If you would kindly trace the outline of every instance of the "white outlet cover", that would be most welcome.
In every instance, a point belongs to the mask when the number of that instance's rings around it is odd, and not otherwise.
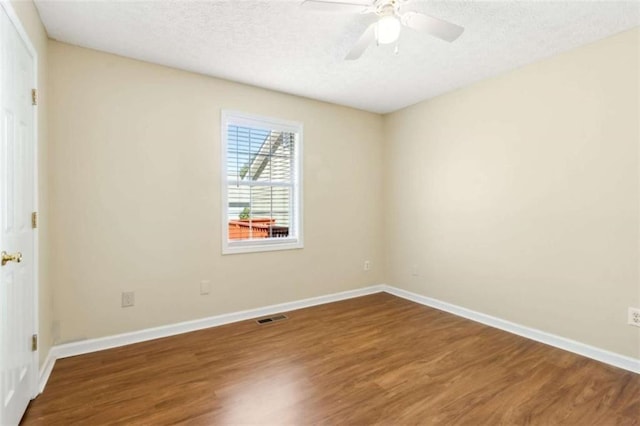
[[[640,327],[640,309],[638,308],[629,307],[628,310],[628,324]]]
[[[419,276],[418,266],[416,265],[412,265],[411,271],[411,275],[414,276]]]
[[[121,305],[123,307],[131,307],[135,305],[135,293],[133,292],[122,292]]]
[[[200,294],[202,295],[206,295],[210,293],[211,289],[210,280],[202,280],[200,284]]]

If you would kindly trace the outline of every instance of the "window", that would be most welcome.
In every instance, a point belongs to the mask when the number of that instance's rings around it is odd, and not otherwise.
[[[223,254],[302,248],[302,242],[301,167],[302,149],[302,124],[269,118],[253,116],[236,112],[222,111],[222,156]]]

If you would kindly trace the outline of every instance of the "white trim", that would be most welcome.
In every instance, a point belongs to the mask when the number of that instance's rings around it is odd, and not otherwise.
[[[640,360],[614,353],[565,338],[504,320],[384,284],[380,284],[358,289],[253,309],[214,316],[201,319],[162,326],[116,335],[64,344],[52,347],[40,373],[39,390],[43,391],[56,359],[65,358],[146,341],[190,332],[231,323],[348,299],[383,292],[496,328],[611,365],[640,374]]]
[[[542,343],[599,361],[629,371],[640,374],[640,359],[637,359],[605,350],[543,331],[518,324],[459,306],[387,285],[382,285],[383,291],[396,296],[443,311],[508,332]]]
[[[275,241],[267,240],[265,243],[258,240],[240,241],[235,242],[232,247],[228,247],[224,249],[222,254],[227,255],[233,254],[262,252],[288,250],[294,250],[303,248],[303,245],[301,241],[294,239],[279,238]]]
[[[38,387],[38,394],[42,393],[48,381],[54,367],[56,360],[53,349],[48,352],[48,353],[44,363],[40,369]]]
[[[0,0],[0,5],[4,10],[17,32],[33,60],[33,75],[32,88],[38,89],[38,54],[28,34],[13,7],[10,1]],[[34,305],[33,322],[33,332],[39,336],[39,293],[40,289],[39,282],[39,233],[37,227],[33,232],[33,301]],[[32,107],[33,149],[33,211],[38,212],[39,187],[38,176],[38,154],[39,150],[38,117],[38,105]],[[39,363],[39,344],[38,349],[33,352],[32,357],[32,363],[31,396],[33,400],[38,394],[38,379],[37,374]]]
[[[323,296],[315,297],[258,308],[214,316],[200,319],[162,326],[121,334],[59,345],[52,348],[51,353],[56,359],[69,357],[146,341],[195,331],[231,323],[304,308],[358,297],[383,291],[381,285],[377,285]]]
[[[300,122],[251,114],[233,110],[222,110],[222,121],[223,123],[231,121],[235,124],[250,127],[254,127],[257,125],[273,130],[282,132],[297,133],[302,125]]]
[[[0,0],[0,4],[5,10],[10,20],[13,24],[22,40],[27,48],[34,59],[37,59],[37,52],[21,22],[10,1],[4,0]],[[36,78],[37,80],[37,73]]]
[[[303,231],[303,164],[304,128],[303,123],[275,118],[254,115],[241,112],[222,109],[221,114],[221,137],[220,141],[221,151],[221,206],[222,210],[221,223],[222,255],[298,249],[304,248]],[[294,154],[294,179],[292,183],[268,183],[267,186],[292,187],[293,207],[289,225],[289,229],[293,231],[294,237],[259,240],[229,241],[228,236],[228,188],[230,184],[238,183],[234,180],[229,180],[227,174],[227,129],[229,124],[240,125],[251,127],[257,126],[273,130],[298,134]],[[242,185],[255,186],[264,186],[265,183],[255,183],[249,182]]]

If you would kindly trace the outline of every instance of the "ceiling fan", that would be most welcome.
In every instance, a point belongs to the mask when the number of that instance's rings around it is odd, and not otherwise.
[[[322,12],[376,14],[376,21],[369,25],[344,59],[351,60],[357,59],[363,54],[367,47],[375,41],[379,44],[389,44],[397,41],[402,26],[431,35],[449,42],[456,40],[463,32],[464,28],[455,24],[410,10],[405,10],[405,5],[412,0],[376,0],[370,5],[340,1],[320,0],[306,0],[300,5],[306,10]]]

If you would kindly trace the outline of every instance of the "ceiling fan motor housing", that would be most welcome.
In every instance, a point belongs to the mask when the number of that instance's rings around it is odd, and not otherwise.
[[[375,7],[375,13],[379,16],[383,17],[384,16],[394,15],[399,16],[399,4],[397,0],[377,0],[374,5]]]

